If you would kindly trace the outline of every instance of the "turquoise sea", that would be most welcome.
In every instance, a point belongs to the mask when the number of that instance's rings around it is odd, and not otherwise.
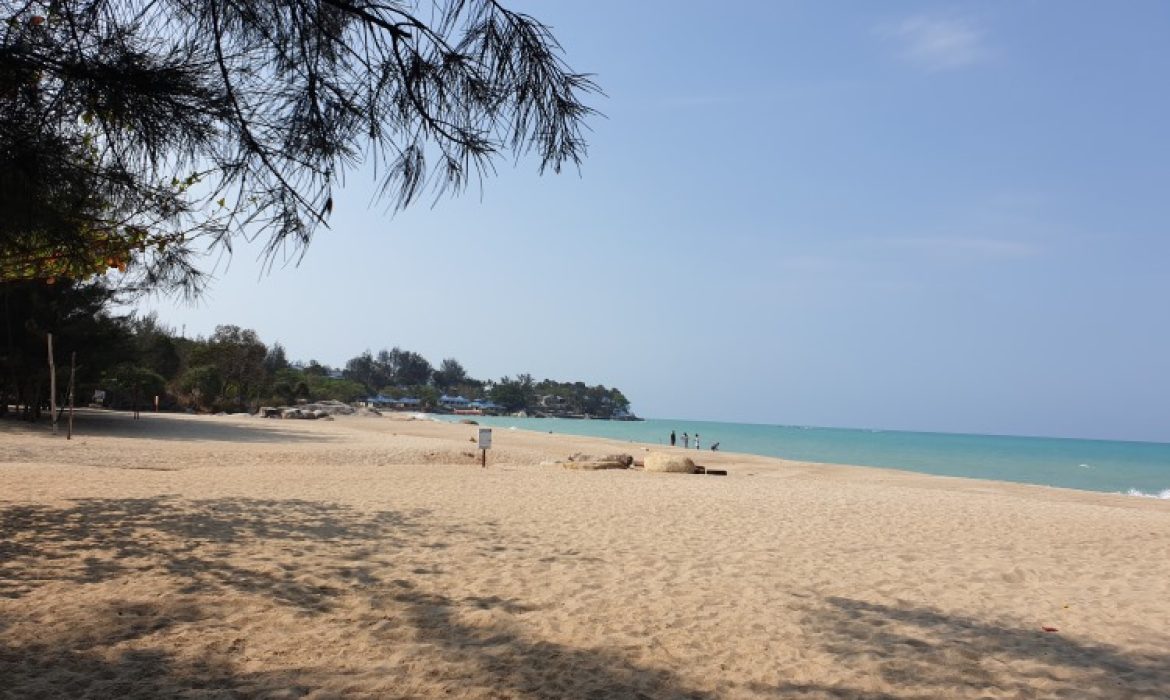
[[[672,429],[679,435],[699,433],[704,451],[717,441],[721,450],[810,461],[893,468],[931,474],[997,480],[1170,499],[1170,444],[1159,443],[828,428],[656,419],[634,422],[540,418],[476,417],[475,421],[495,429],[518,429],[666,444]]]

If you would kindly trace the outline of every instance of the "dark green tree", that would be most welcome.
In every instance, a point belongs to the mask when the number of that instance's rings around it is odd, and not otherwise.
[[[326,376],[312,375],[306,375],[307,394],[305,398],[312,400],[332,400],[346,402],[354,402],[367,394],[367,390],[362,384],[346,379],[337,379]]]
[[[112,292],[101,280],[84,283],[63,280],[53,285],[31,282],[0,282],[0,413],[5,412],[9,404],[23,406],[26,417],[34,419],[40,416],[42,407],[48,403],[50,382],[47,364],[47,335],[53,334],[58,377],[59,400],[64,399],[71,355],[77,353],[77,399],[84,404],[94,388],[99,388],[101,374],[109,367],[135,359],[133,339],[126,322],[108,313]]]
[[[381,359],[376,360],[368,350],[363,353],[347,361],[343,374],[344,378],[362,385],[367,393],[373,393],[379,388],[390,382],[391,371]]]
[[[441,363],[439,369],[435,370],[433,374],[433,380],[436,387],[443,391],[467,383],[468,376],[463,366],[454,358],[444,358]]]
[[[164,396],[166,389],[166,381],[162,376],[148,368],[127,363],[115,367],[102,377],[102,387],[107,393],[106,405],[112,408],[125,409],[141,409],[153,406],[154,396]]]
[[[208,410],[216,410],[222,407],[221,403],[225,388],[225,383],[222,375],[217,367],[211,364],[202,364],[189,367],[178,380],[178,389],[191,398],[196,407]]]
[[[508,411],[528,410],[535,405],[535,395],[533,379],[530,374],[521,374],[514,380],[507,376],[503,377],[490,388],[489,395],[490,399]]]
[[[279,342],[275,342],[269,349],[264,361],[264,366],[266,374],[272,377],[278,373],[289,368],[290,364],[287,358],[285,349]]]
[[[209,339],[192,352],[191,363],[193,368],[201,371],[199,387],[202,405],[208,408],[232,408],[239,410],[249,407],[260,398],[267,377],[265,366],[268,349],[253,330],[233,325],[219,325]],[[218,385],[218,394],[212,391]]]
[[[306,376],[316,376],[327,377],[332,371],[330,367],[326,365],[323,365],[315,360],[311,359],[308,364],[304,367],[303,372]]]
[[[396,384],[406,386],[419,386],[429,384],[434,370],[429,362],[419,354],[411,351],[403,351],[395,347],[390,354],[395,357],[393,365],[394,369],[393,380]]]
[[[135,317],[128,319],[129,329],[132,334],[136,361],[141,367],[148,370],[161,377],[174,377],[179,373],[181,359],[173,331],[160,323],[155,313]]]

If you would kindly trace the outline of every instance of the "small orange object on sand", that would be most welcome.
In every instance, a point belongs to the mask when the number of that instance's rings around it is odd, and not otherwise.
[[[1058,628],[1047,626],[1045,626],[1041,629],[1046,632],[1055,632],[1059,631]]]

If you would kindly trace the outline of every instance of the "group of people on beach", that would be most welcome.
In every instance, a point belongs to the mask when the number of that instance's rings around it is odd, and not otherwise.
[[[690,449],[690,436],[685,431],[682,435],[682,447],[686,449]],[[701,449],[700,434],[696,433],[693,437],[694,445],[694,449]],[[676,432],[672,430],[670,434],[670,444],[672,447],[677,445],[677,439]],[[709,447],[713,451],[718,451],[720,443],[716,442]]]

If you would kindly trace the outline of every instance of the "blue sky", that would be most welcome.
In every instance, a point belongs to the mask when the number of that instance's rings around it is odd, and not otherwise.
[[[590,156],[580,173],[539,177],[533,161],[501,161],[500,174],[462,197],[388,216],[364,170],[352,174],[336,202],[332,230],[320,232],[301,263],[261,275],[254,248],[239,250],[206,297],[194,307],[162,299],[143,305],[189,335],[210,333],[218,322],[252,327],[295,357],[339,365],[360,352],[398,345],[437,361],[452,355],[482,379],[528,371],[536,376],[619,386],[642,415],[751,422],[1170,441],[1170,236],[1170,137],[1168,4],[1051,2],[942,3],[686,2],[512,3],[553,25],[574,68],[595,73],[608,96],[595,104],[607,117],[593,121]]]

